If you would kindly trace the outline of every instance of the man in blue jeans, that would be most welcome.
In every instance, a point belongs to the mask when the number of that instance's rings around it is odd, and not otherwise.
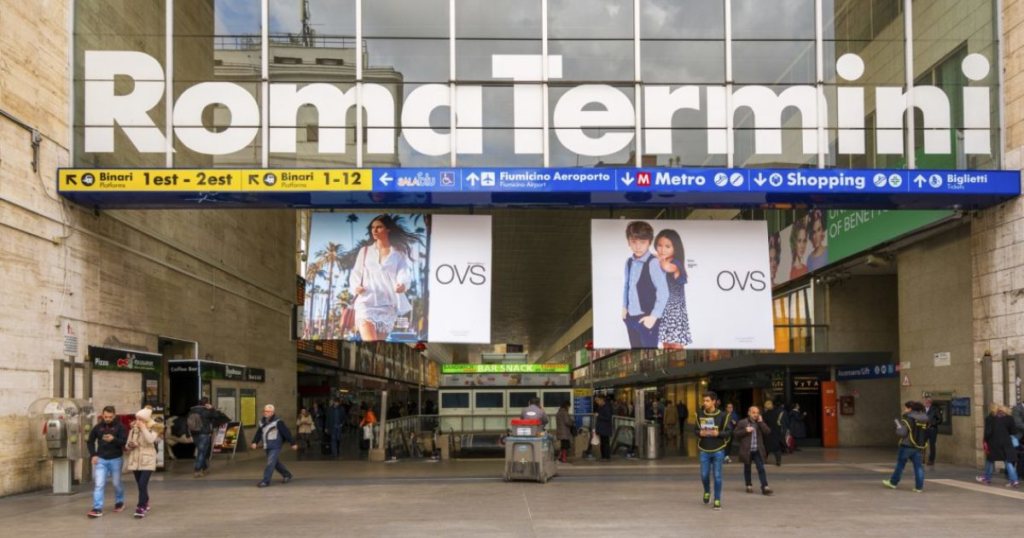
[[[208,468],[214,423],[218,417],[218,413],[207,398],[202,398],[197,406],[192,407],[186,416],[187,427],[195,443],[196,457],[193,477],[198,478],[208,474]]]
[[[896,427],[896,435],[901,438],[896,465],[892,476],[882,482],[887,488],[896,489],[908,459],[912,462],[914,468],[915,482],[914,492],[920,494],[923,490],[925,475],[923,461],[924,453],[928,446],[930,420],[925,411],[924,405],[919,402],[909,401],[904,404],[904,413],[900,419],[895,419]]]
[[[267,463],[262,480],[257,486],[261,488],[269,486],[275,470],[283,476],[283,484],[292,481],[293,476],[279,459],[283,444],[286,440],[293,450],[298,450],[298,446],[292,437],[284,422],[276,416],[274,406],[269,404],[264,407],[263,416],[255,434],[251,448],[255,451],[262,440],[267,456]]]
[[[100,423],[93,427],[88,436],[87,445],[90,453],[94,476],[93,509],[87,514],[91,518],[102,518],[106,482],[109,474],[113,483],[115,492],[115,514],[123,511],[125,498],[122,477],[123,455],[124,448],[127,442],[127,432],[123,424],[116,419],[116,409],[112,406],[107,406],[102,410]]]
[[[713,507],[716,511],[721,510],[722,470],[725,457],[725,449],[733,431],[728,427],[726,414],[720,410],[716,408],[717,394],[713,392],[707,392],[703,397],[703,406],[697,413],[697,419],[694,432],[699,438],[698,446],[700,453],[701,478],[704,492],[702,501],[706,505],[711,504],[711,495],[710,482],[712,469],[714,473],[714,500]]]

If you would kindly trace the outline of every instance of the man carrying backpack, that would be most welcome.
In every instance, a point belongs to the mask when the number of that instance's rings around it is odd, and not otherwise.
[[[218,419],[218,413],[207,398],[201,398],[198,405],[191,408],[186,417],[186,423],[190,435],[194,441],[196,450],[196,459],[194,469],[194,478],[208,475],[208,469],[211,446],[211,439],[214,424]]]
[[[928,415],[926,414],[924,405],[919,402],[908,401],[904,405],[904,413],[901,418],[895,419],[896,429],[896,435],[901,438],[896,465],[892,477],[883,481],[884,486],[892,489],[896,489],[908,459],[912,461],[915,475],[915,483],[914,492],[920,494],[923,490],[925,475],[923,461],[924,453],[927,448],[931,429]]]

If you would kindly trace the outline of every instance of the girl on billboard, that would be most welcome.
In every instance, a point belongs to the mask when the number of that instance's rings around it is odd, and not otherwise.
[[[790,243],[792,255],[792,264],[790,274],[790,280],[798,278],[807,274],[808,268],[804,261],[808,239],[807,223],[807,219],[799,219],[793,225],[790,237]]]
[[[669,296],[659,330],[659,341],[664,349],[681,349],[692,343],[686,304],[685,287],[687,280],[687,274],[685,266],[685,252],[680,236],[675,230],[665,229],[656,236],[654,244],[657,256],[667,280],[669,292]]]
[[[812,210],[809,216],[809,228],[811,244],[813,248],[807,261],[808,270],[814,271],[823,267],[828,264],[827,253],[827,247],[825,239],[826,235],[826,229],[824,213],[820,210]]]
[[[409,313],[413,308],[405,295],[412,280],[412,248],[415,243],[423,244],[422,238],[407,230],[391,215],[384,214],[376,217],[367,227],[371,241],[360,249],[349,277],[349,287],[355,294],[355,325],[363,342],[385,340],[394,328],[398,317]]]

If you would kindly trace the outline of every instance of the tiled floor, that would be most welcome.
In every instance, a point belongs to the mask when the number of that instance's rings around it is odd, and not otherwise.
[[[775,497],[744,494],[741,465],[726,465],[722,512],[714,512],[702,505],[698,465],[695,459],[671,458],[653,462],[618,459],[608,464],[583,462],[561,467],[559,476],[547,484],[501,482],[501,460],[377,463],[285,460],[296,477],[292,483],[257,489],[262,464],[256,459],[235,462],[215,461],[210,477],[192,479],[188,463],[156,476],[151,488],[153,510],[145,520],[133,521],[130,509],[118,515],[111,512],[113,496],[108,485],[107,515],[96,521],[85,518],[92,499],[89,491],[65,498],[39,493],[0,499],[0,535],[44,537],[111,536],[270,536],[313,537],[326,536],[551,537],[700,536],[811,536],[1016,536],[1024,526],[1024,491],[1007,491],[1002,485],[976,486],[972,469],[940,465],[927,473],[930,480],[923,495],[910,492],[913,479],[910,468],[896,492],[880,484],[890,470],[896,451],[862,450],[805,450],[768,469]],[[126,475],[129,508],[134,505],[136,490]]]

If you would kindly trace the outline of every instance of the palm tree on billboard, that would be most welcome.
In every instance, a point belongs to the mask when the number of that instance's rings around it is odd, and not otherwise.
[[[316,260],[314,261],[327,271],[327,277],[328,283],[326,299],[324,307],[324,316],[325,326],[331,327],[331,309],[333,301],[335,269],[343,267],[340,265],[343,249],[341,244],[333,242],[328,242],[326,246],[315,254]]]
[[[319,263],[311,262],[307,264],[305,276],[307,284],[307,297],[309,302],[307,320],[307,328],[312,321],[314,299],[316,294],[323,291],[317,284],[315,280],[324,278],[326,273]]]
[[[346,217],[346,221],[350,226],[350,245],[356,245],[354,237],[354,225],[358,222],[359,218],[358,214],[351,213]]]
[[[314,322],[312,318],[315,303],[317,295],[322,294],[324,290],[317,283],[313,283],[309,288],[307,295],[307,299],[309,303],[309,313],[307,317],[303,333],[304,335],[303,339],[311,339],[314,327],[319,327],[319,324]]]

